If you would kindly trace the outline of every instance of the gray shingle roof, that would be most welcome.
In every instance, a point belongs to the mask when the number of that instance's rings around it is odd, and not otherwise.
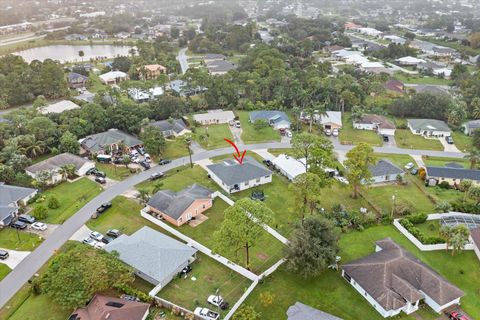
[[[449,132],[451,131],[447,124],[443,121],[434,119],[407,119],[408,123],[412,128],[412,129],[416,131],[416,130],[425,131],[423,130],[432,131],[430,130],[437,131],[442,131]]]
[[[259,111],[253,111],[249,113],[249,118],[252,123],[260,119],[264,119],[270,122],[275,123],[282,121],[285,121],[290,123],[290,121],[288,117],[285,112],[280,111],[276,110],[261,110]]]
[[[115,251],[119,253],[119,257],[122,261],[151,278],[161,282],[166,279],[195,254],[197,250],[186,245],[174,239],[152,229],[145,226],[130,236],[126,235],[121,236],[105,246],[105,250],[109,252]]]
[[[296,302],[296,303],[288,308],[287,312],[288,320],[341,320],[341,318],[336,317],[332,315],[311,307],[300,302]]]
[[[168,136],[172,136],[174,132],[175,133],[178,133],[177,134],[186,129],[187,129],[187,127],[182,119],[173,119],[169,120],[163,120],[152,123],[150,125],[160,129],[164,135]]]
[[[268,176],[273,173],[251,157],[248,156],[244,159],[242,165],[233,160],[229,160],[219,163],[208,165],[207,168],[228,186],[231,186],[263,177]]]
[[[480,128],[480,120],[471,120],[473,121],[469,121],[465,123],[464,122],[464,127],[465,126],[469,129],[476,129]]]
[[[213,191],[197,184],[194,184],[176,193],[170,190],[161,190],[154,194],[148,201],[148,205],[160,211],[177,220],[195,200],[206,199],[210,199]]]
[[[476,170],[460,168],[444,167],[427,166],[426,169],[428,177],[439,177],[457,179],[467,179],[476,181],[480,181],[480,170]]]
[[[227,72],[231,70],[236,69],[236,66],[230,62],[225,60],[214,60],[212,61],[207,61],[206,64],[207,67],[210,72]]]
[[[429,267],[399,245],[389,238],[375,242],[382,250],[342,266],[342,269],[353,279],[374,299],[386,310],[394,310],[405,306],[406,301],[415,302],[424,297],[424,293],[439,305],[443,305],[465,295],[462,291],[442,277]]]
[[[0,182],[0,206],[8,206],[13,204],[20,200],[25,198],[35,192],[36,192],[36,189],[21,187],[16,186],[6,185]]]
[[[379,162],[375,165],[369,165],[369,171],[371,172],[372,176],[373,177],[391,175],[396,174],[400,174],[404,172],[403,170],[389,161],[384,159],[377,161]]]
[[[36,173],[40,171],[44,171],[48,170],[49,171],[56,170],[65,165],[74,165],[77,171],[85,164],[90,161],[76,155],[69,153],[63,153],[47,159],[26,168],[25,170],[32,173]]]
[[[143,144],[143,142],[135,137],[129,134],[117,129],[111,129],[101,133],[91,135],[86,137],[82,142],[82,146],[86,147],[89,150],[95,152],[103,150],[104,147],[113,144],[123,143],[130,147]]]

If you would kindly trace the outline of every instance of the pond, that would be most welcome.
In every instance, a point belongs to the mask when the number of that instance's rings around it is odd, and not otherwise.
[[[38,60],[42,61],[48,59],[58,60],[63,63],[66,62],[73,62],[84,61],[88,61],[92,58],[113,58],[117,56],[126,56],[130,54],[129,52],[132,47],[126,46],[104,45],[48,45],[50,46],[39,47],[16,52],[14,54],[23,57],[25,61],[30,62],[34,60]],[[82,59],[79,55],[80,50],[84,52]]]

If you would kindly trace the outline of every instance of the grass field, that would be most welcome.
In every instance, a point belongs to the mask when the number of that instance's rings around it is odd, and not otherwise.
[[[463,166],[464,168],[468,168],[470,167],[470,163],[467,159],[455,158],[432,157],[430,157],[432,156],[423,156],[422,158],[426,166],[437,166],[444,167],[446,164],[453,163]]]
[[[402,148],[411,149],[430,150],[434,150],[443,151],[444,149],[442,145],[438,140],[432,139],[426,139],[421,136],[412,134],[409,129],[396,129],[395,134],[395,139],[398,147]]]
[[[218,124],[214,125],[204,126],[196,128],[194,136],[196,141],[205,149],[215,149],[223,147],[228,147],[228,143],[223,140],[226,138],[233,141],[233,137],[228,124]]]
[[[452,135],[454,142],[455,146],[462,152],[467,152],[472,149],[472,137],[466,135],[462,132],[456,131],[452,131]]]
[[[42,195],[46,198],[46,202],[40,203],[46,206],[49,197],[53,196],[57,198],[60,204],[60,207],[56,209],[48,209],[48,216],[44,222],[57,224],[61,224],[97,195],[102,192],[103,189],[96,183],[86,178],[82,178],[74,182],[64,182],[42,193]],[[33,203],[32,208],[40,204],[38,203]]]
[[[162,158],[169,159],[174,159],[186,156],[189,154],[184,142],[182,138],[180,136],[178,139],[174,140],[167,140],[166,145],[166,147],[162,155]]]
[[[254,128],[253,124],[249,122],[249,113],[246,111],[237,111],[236,113],[240,119],[242,129],[242,133],[241,138],[245,144],[262,142],[271,141],[280,141],[281,137],[278,131],[276,131],[271,127],[269,126],[265,128],[258,130]]]
[[[105,172],[108,178],[110,178],[114,180],[121,181],[127,178],[132,175],[129,168],[128,170],[124,165],[119,166],[112,164],[96,163],[96,168],[101,171]]]
[[[376,133],[374,131],[353,129],[353,124],[350,118],[350,114],[345,112],[342,118],[343,126],[340,132],[339,137],[341,144],[358,144],[362,142],[366,143],[373,146],[382,146],[382,140],[380,136]]]
[[[7,276],[11,271],[11,270],[7,265],[0,263],[0,280],[1,280]]]
[[[301,302],[347,320],[366,319],[379,320],[383,319],[365,299],[341,277],[340,272],[329,270],[324,272],[321,276],[311,279],[304,279],[293,273],[286,271],[283,267],[268,278],[254,290],[251,296],[247,299],[246,304],[251,305],[264,316],[273,319],[284,319],[286,310],[297,301]],[[374,241],[388,237],[392,238],[453,283],[466,292],[466,296],[462,298],[462,307],[475,319],[480,317],[480,305],[478,301],[478,287],[476,279],[480,277],[479,263],[473,252],[463,252],[452,258],[449,252],[438,251],[434,252],[421,252],[392,226],[379,226],[366,229],[362,232],[354,232],[342,235],[340,241],[340,255],[343,263],[357,259],[374,252],[375,248]],[[259,295],[264,292],[271,292],[274,296],[274,303],[269,306],[263,306]],[[436,319],[438,315],[427,309],[415,314],[425,320]],[[395,319],[415,319],[414,316],[403,315]]]
[[[203,254],[197,252],[197,258],[191,266],[193,270],[189,273],[187,278],[176,278],[156,295],[193,311],[198,306],[197,303],[201,306],[208,306],[207,301],[208,296],[214,294],[218,288],[220,295],[232,306],[236,302],[251,283],[248,279],[235,272]],[[221,313],[226,314],[228,310]],[[194,276],[195,280],[191,280]]]
[[[427,76],[417,75],[408,75],[404,73],[400,72],[396,72],[394,76],[396,79],[401,81],[405,83],[406,84],[414,84],[435,85],[448,85],[452,84],[452,81],[450,80]]]
[[[0,230],[0,248],[22,251],[32,251],[43,241],[42,238],[37,235],[36,234],[24,231],[18,231],[12,228],[5,228],[2,230]]]
[[[427,236],[434,237],[439,237],[440,224],[439,220],[430,220],[420,224],[419,224],[414,225]]]

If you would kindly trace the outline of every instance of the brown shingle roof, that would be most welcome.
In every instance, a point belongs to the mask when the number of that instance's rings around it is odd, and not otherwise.
[[[364,115],[361,119],[357,121],[358,123],[371,124],[375,124],[379,127],[377,128],[386,129],[395,129],[395,125],[391,123],[388,119],[383,116],[371,114],[366,114],[368,115]]]
[[[426,294],[439,305],[443,305],[464,295],[462,291],[443,278],[421,261],[404,249],[390,238],[386,238],[375,243],[383,249],[365,257],[342,266],[343,270],[354,280],[373,298],[386,310],[394,310],[403,307],[406,303],[406,301],[415,302],[420,299]]]
[[[113,320],[142,320],[149,309],[150,305],[146,303],[124,300],[124,299],[109,297],[101,295],[95,295],[94,297],[86,307],[78,308],[69,318],[69,320],[106,320],[104,319]]]

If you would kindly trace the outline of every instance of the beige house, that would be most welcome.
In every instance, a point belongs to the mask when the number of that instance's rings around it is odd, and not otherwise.
[[[162,190],[153,195],[150,199],[147,204],[146,210],[154,216],[163,218],[170,223],[178,227],[186,223],[207,210],[212,207],[213,203],[212,194],[214,192],[200,185],[194,184],[178,192],[174,192],[170,190]]]
[[[166,67],[163,66],[159,64],[153,64],[149,65],[146,65],[142,67],[144,68],[139,68],[136,70],[140,72],[140,76],[142,80],[150,80],[155,79],[162,74],[166,73],[167,71]]]
[[[471,180],[475,184],[480,184],[480,170],[466,169],[462,168],[450,167],[438,167],[430,166],[425,168],[426,172],[426,180],[430,186],[434,186],[443,182],[447,182],[451,186],[455,187],[459,185],[462,180]]]

